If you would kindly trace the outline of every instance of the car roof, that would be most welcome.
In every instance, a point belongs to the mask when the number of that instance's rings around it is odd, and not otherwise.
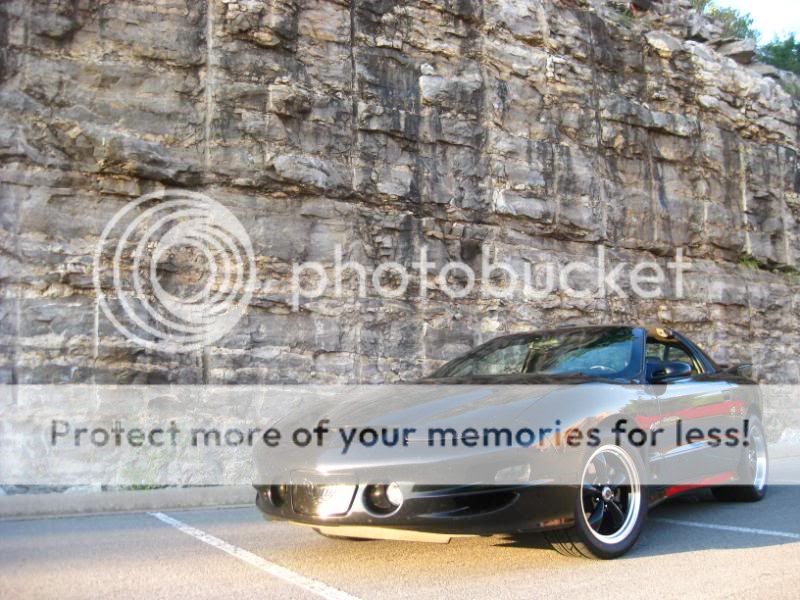
[[[612,330],[627,329],[631,330],[636,329],[647,329],[643,327],[631,325],[598,325],[576,326],[569,325],[552,328],[517,332],[500,336],[492,339],[499,339],[533,335],[551,334],[569,332],[593,331]]]

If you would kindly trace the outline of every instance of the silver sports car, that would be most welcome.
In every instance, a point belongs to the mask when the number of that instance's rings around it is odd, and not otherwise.
[[[266,515],[308,525],[324,536],[354,539],[370,538],[445,541],[454,536],[543,532],[558,550],[570,554],[601,558],[614,558],[631,549],[643,527],[648,507],[671,496],[702,487],[710,488],[719,500],[758,501],[766,495],[767,447],[762,423],[762,402],[758,388],[749,378],[748,365],[723,369],[685,336],[662,327],[609,326],[559,329],[499,337],[450,362],[414,385],[392,399],[358,401],[329,416],[331,430],[343,431],[355,422],[404,424],[402,450],[367,443],[354,450],[325,449],[299,463],[280,465],[284,473],[275,476],[276,456],[257,456],[257,507]],[[556,423],[536,436],[525,423]],[[434,398],[436,390],[448,390]]]

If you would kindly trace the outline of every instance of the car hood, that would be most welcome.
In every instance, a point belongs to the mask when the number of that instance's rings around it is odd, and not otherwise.
[[[636,395],[615,381],[580,381],[569,380],[515,384],[473,380],[456,384],[451,381],[425,381],[419,384],[340,387],[325,398],[315,396],[299,411],[290,411],[295,423],[281,423],[284,432],[291,426],[317,432],[306,437],[318,441],[301,445],[288,444],[269,450],[260,447],[256,450],[259,481],[287,481],[291,483],[310,477],[330,482],[363,481],[410,481],[427,484],[495,482],[507,466],[532,458],[530,448],[518,441],[519,431],[528,431],[522,439],[537,440],[538,457],[551,456],[546,450],[553,447],[550,442],[542,443],[557,431],[563,431],[576,424],[585,427],[609,414],[615,414]],[[554,476],[542,463],[537,469],[537,481]],[[319,434],[327,426],[327,434]]]
[[[342,391],[326,403],[326,408],[314,407],[315,417],[310,420],[306,415],[304,427],[314,426],[322,418],[328,419],[331,430],[354,428],[386,428],[415,429],[407,437],[408,441],[428,440],[427,431],[432,428],[452,428],[462,432],[465,428],[500,427],[513,425],[518,417],[538,401],[565,384],[513,385],[486,383],[462,384],[434,383],[425,381],[420,384],[363,386]]]

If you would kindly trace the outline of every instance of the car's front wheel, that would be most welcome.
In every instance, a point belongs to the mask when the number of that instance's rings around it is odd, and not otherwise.
[[[599,447],[589,454],[583,468],[580,487],[576,493],[574,508],[574,525],[568,529],[552,531],[545,534],[555,549],[565,555],[605,559],[615,558],[627,552],[635,544],[645,520],[647,509],[647,497],[642,482],[643,466],[638,454],[616,445],[608,444]]]

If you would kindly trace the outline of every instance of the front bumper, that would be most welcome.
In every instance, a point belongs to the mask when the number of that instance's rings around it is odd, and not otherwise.
[[[406,484],[402,486],[404,498],[402,505],[390,514],[380,515],[370,508],[365,496],[366,485],[354,485],[349,506],[336,515],[314,514],[313,508],[309,509],[307,498],[298,506],[295,496],[300,496],[300,486],[257,486],[256,505],[266,515],[308,525],[322,527],[351,526],[367,526],[453,535],[482,535],[520,533],[567,527],[572,523],[575,489],[563,486],[540,485],[482,486],[438,486]]]

